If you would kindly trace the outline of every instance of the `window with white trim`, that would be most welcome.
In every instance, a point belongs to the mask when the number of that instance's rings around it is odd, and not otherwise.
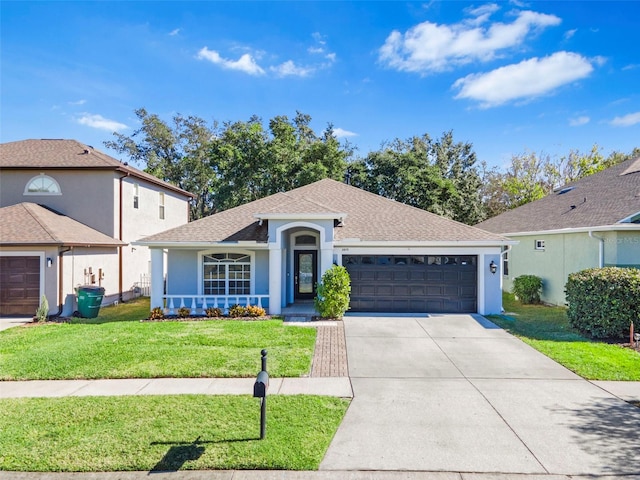
[[[251,259],[248,254],[234,253],[216,253],[203,256],[203,291],[205,295],[247,295],[251,293]]]
[[[164,192],[159,192],[159,219],[165,219],[165,196]]]
[[[535,240],[534,246],[535,250],[539,250],[544,251],[545,249],[545,240]]]
[[[139,185],[138,183],[134,183],[133,188],[134,191],[133,196],[133,208],[138,210],[139,206]]]
[[[25,186],[24,195],[61,195],[61,190],[57,181],[53,178],[43,173],[30,179]]]

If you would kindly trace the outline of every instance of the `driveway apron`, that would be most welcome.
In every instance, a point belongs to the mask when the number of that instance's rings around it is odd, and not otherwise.
[[[344,319],[349,367],[354,393],[354,399],[321,465],[321,470],[387,470],[580,475],[613,475],[636,474],[640,471],[637,461],[640,456],[640,410],[577,376],[479,315],[431,315],[426,317],[371,317],[349,316]]]

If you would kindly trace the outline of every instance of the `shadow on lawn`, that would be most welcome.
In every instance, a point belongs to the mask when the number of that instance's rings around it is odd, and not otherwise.
[[[151,445],[172,445],[160,461],[151,469],[150,473],[167,472],[176,472],[180,470],[186,462],[198,460],[201,457],[205,450],[204,444],[230,443],[237,442],[245,442],[249,441],[260,440],[260,437],[239,439],[225,439],[212,441],[206,440],[201,440],[199,436],[192,442],[171,441],[161,442],[152,442]]]

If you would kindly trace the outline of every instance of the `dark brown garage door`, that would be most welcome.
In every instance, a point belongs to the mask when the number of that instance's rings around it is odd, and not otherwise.
[[[342,262],[351,276],[351,311],[370,312],[472,313],[477,311],[477,256],[396,256],[374,255],[345,255]]]
[[[0,315],[4,316],[17,315],[34,315],[39,305],[40,277],[40,258],[36,256],[0,256]]]

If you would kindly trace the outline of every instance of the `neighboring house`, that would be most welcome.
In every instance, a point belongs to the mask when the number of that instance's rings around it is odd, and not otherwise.
[[[191,194],[74,140],[27,140],[0,144],[0,315],[33,315],[43,294],[47,296],[51,314],[71,315],[75,309],[75,288],[82,285],[102,286],[106,289],[104,302],[129,299],[140,287],[141,275],[149,275],[150,253],[145,247],[130,245],[134,240],[187,222]]]
[[[569,274],[588,268],[608,266],[631,267],[640,268],[640,157],[622,163],[564,186],[546,197],[514,209],[478,224],[477,227],[507,236],[520,242],[503,254],[504,290],[511,290],[513,278],[526,274],[538,275],[543,281],[542,301],[552,304],[564,306],[565,300],[564,288]]]
[[[235,303],[260,305],[267,308],[271,314],[279,314],[285,306],[314,299],[316,283],[333,264],[344,265],[351,275],[351,311],[380,312],[458,312],[499,313],[501,309],[500,275],[490,271],[499,265],[501,250],[512,242],[505,237],[462,224],[385,198],[333,180],[326,179],[285,193],[279,193],[143,239],[136,243],[150,248],[152,261],[151,307],[165,307],[171,313],[183,305],[200,314],[203,308],[215,306],[226,308]],[[163,254],[166,250],[168,260],[165,295]]]

